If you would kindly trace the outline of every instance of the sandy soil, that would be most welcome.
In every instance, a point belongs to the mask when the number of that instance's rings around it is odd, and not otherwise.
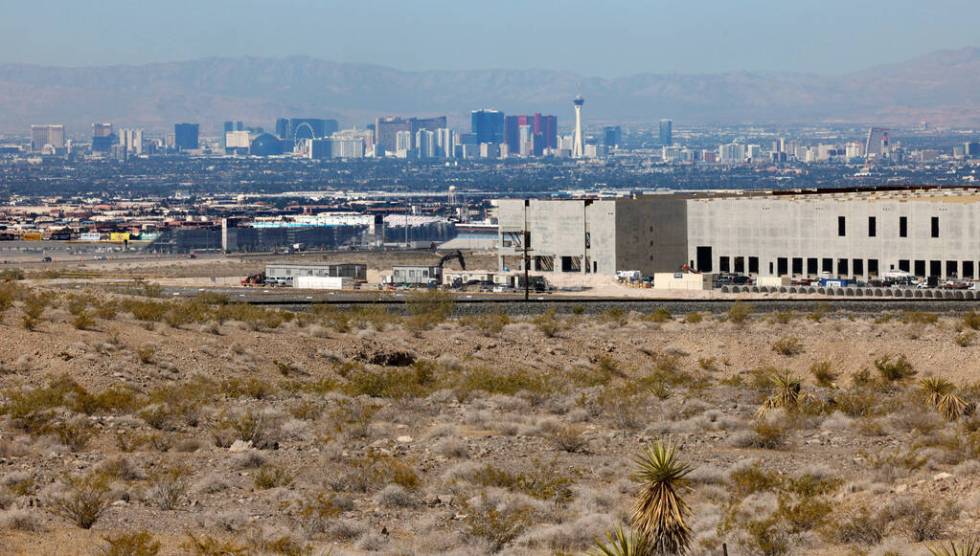
[[[65,299],[54,300],[33,332],[22,327],[23,301],[17,301],[0,322],[0,532],[3,554],[97,554],[107,535],[147,530],[163,545],[162,554],[187,554],[187,533],[232,541],[256,554],[287,553],[287,542],[316,554],[551,553],[582,551],[627,517],[638,486],[629,479],[633,457],[654,438],[671,438],[695,469],[684,495],[691,507],[695,554],[716,554],[722,541],[736,554],[763,553],[760,538],[783,539],[783,553],[842,554],[854,549],[919,554],[932,539],[958,539],[980,529],[980,423],[972,416],[948,424],[923,402],[916,379],[934,375],[954,381],[968,402],[980,396],[980,348],[960,317],[915,315],[871,319],[832,314],[818,322],[803,315],[752,316],[743,325],[707,317],[696,323],[679,314],[660,323],[631,314],[510,322],[497,331],[490,320],[432,322],[432,328],[378,314],[334,314],[257,329],[239,321],[179,324],[139,321],[123,309],[112,319],[97,319],[91,330],[76,330]],[[66,375],[91,393],[129,387],[141,402],[131,409],[85,410],[68,398],[53,404],[46,427],[32,428],[11,409],[18,396]],[[90,530],[80,529],[55,508],[71,491],[65,481],[96,472],[108,478],[107,509]],[[754,414],[772,388],[763,380],[781,368],[796,374],[815,406],[800,414],[779,410],[760,421]],[[812,500],[834,508],[794,525],[778,502],[798,498],[787,484],[802,474],[822,477],[832,488]],[[904,355],[917,376],[891,384],[877,378],[876,359]],[[737,472],[754,463],[780,485],[739,493]],[[231,444],[245,415],[260,416],[264,427],[252,447]],[[172,506],[161,507],[166,473],[179,465],[183,470]],[[857,529],[881,529],[873,540],[846,535],[865,509],[875,518]],[[82,445],[71,446],[60,423],[73,423],[92,434]],[[763,421],[781,430],[779,443],[763,447],[757,428]],[[819,386],[810,369],[824,362],[836,386]],[[841,409],[849,396],[872,395],[866,410]],[[280,470],[287,479],[277,485],[258,484],[257,478]],[[161,388],[198,384],[176,397],[161,398]],[[799,345],[778,354],[775,343],[793,337]],[[323,516],[314,515],[318,497],[333,501]],[[432,378],[419,378],[411,360],[424,362]],[[867,368],[872,381],[853,386],[853,377]],[[118,439],[144,439],[130,448]],[[107,301],[98,293],[89,310]]]

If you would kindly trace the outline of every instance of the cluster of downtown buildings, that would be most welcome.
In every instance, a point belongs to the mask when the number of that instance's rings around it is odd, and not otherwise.
[[[378,118],[363,128],[340,129],[337,120],[320,118],[278,118],[272,130],[248,125],[242,121],[224,121],[218,141],[203,141],[198,123],[178,123],[164,138],[148,138],[141,129],[128,128],[115,129],[110,122],[93,123],[90,143],[74,143],[69,139],[64,124],[32,125],[30,151],[35,154],[61,156],[75,152],[100,157],[126,158],[147,155],[176,153],[259,156],[291,155],[315,159],[399,158],[404,159],[493,159],[515,157],[573,156],[574,136],[559,136],[557,116],[538,113],[525,115],[507,115],[496,109],[481,109],[472,111],[470,131],[464,132],[450,127],[446,116],[422,117],[387,116]],[[582,156],[599,156],[600,150],[593,144],[583,150]]]

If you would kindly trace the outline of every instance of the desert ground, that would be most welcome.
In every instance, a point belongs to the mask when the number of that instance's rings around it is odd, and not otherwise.
[[[36,269],[0,285],[0,554],[570,554],[588,552],[610,531],[627,526],[640,486],[633,478],[636,455],[658,439],[675,445],[679,459],[692,467],[677,491],[689,508],[692,554],[761,554],[928,554],[928,549],[967,540],[980,529],[980,420],[972,409],[980,397],[979,318],[976,314],[884,313],[864,317],[820,308],[811,313],[755,313],[747,302],[726,313],[551,315],[524,318],[495,314],[453,318],[451,297],[437,292],[410,297],[408,317],[374,308],[356,310],[319,307],[296,313],[235,304],[216,294],[189,300],[162,299],[152,281],[192,276],[199,262],[140,267],[141,282],[110,292],[96,282],[68,291]]]

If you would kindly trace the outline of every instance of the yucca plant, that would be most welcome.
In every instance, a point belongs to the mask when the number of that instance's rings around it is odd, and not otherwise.
[[[920,386],[925,394],[929,403],[945,418],[950,421],[954,421],[973,412],[975,405],[967,402],[956,393],[956,386],[945,378],[929,377],[920,380]]]
[[[689,508],[678,493],[684,478],[693,469],[690,465],[678,461],[675,447],[671,443],[658,440],[635,459],[637,468],[633,478],[642,483],[642,489],[636,502],[631,517],[631,523],[637,534],[644,537],[648,547],[646,554],[684,554],[690,546],[692,533],[686,522]]]
[[[927,548],[932,556],[980,556],[980,542],[977,538],[959,543],[951,540],[948,545],[929,546]]]
[[[607,542],[604,543],[597,539],[595,547],[591,553],[592,556],[646,556],[652,553],[647,537],[625,530],[621,527],[617,527],[615,531],[606,533]]]
[[[786,371],[781,373],[775,373],[769,378],[772,385],[772,393],[763,403],[757,411],[756,416],[760,418],[772,410],[781,408],[789,411],[793,411],[799,408],[799,406],[807,400],[808,396],[802,392],[801,381]]]

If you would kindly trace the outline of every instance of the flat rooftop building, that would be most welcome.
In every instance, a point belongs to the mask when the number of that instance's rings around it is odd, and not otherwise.
[[[703,272],[730,272],[761,276],[872,278],[889,271],[905,271],[920,277],[977,279],[980,262],[980,190],[974,188],[888,187],[873,189],[654,195],[632,199],[596,200],[498,200],[500,246],[497,250],[501,267],[520,268],[525,215],[530,239],[531,270],[612,274],[619,270],[640,270],[645,276],[658,272],[674,272],[685,264]]]

